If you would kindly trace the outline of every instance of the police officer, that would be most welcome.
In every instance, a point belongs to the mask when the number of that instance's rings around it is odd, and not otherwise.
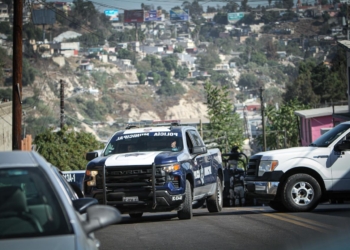
[[[243,170],[238,168],[238,158],[236,154],[234,153],[238,153],[236,147],[231,150],[232,158],[231,155],[228,161],[230,172],[230,187],[229,191],[230,197],[230,206],[244,206],[245,204],[244,180],[244,172]]]

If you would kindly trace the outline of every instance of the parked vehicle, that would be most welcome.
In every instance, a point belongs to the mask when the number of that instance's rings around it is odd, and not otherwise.
[[[140,218],[144,212],[153,212],[177,210],[179,219],[192,219],[192,208],[201,207],[205,202],[209,212],[220,212],[223,205],[223,174],[221,152],[218,148],[207,149],[201,137],[195,127],[172,124],[172,125],[159,127],[129,128],[117,132],[113,135],[100,155],[96,152],[87,153],[86,158],[90,161],[87,165],[84,183],[84,196],[96,198],[101,203],[115,206],[123,213],[128,213],[133,218]]]
[[[82,191],[83,189],[83,183],[85,172],[84,170],[74,170],[72,171],[62,171],[61,173],[64,177],[70,184],[70,185],[78,196],[80,198],[84,197],[84,195]]]
[[[57,169],[49,163],[36,152],[20,151],[9,151],[0,153],[0,249],[29,249],[38,250],[51,248],[52,245],[56,249],[98,249],[99,245],[99,241],[94,237],[94,232],[111,224],[116,223],[121,219],[120,213],[114,208],[110,206],[96,205],[96,200],[91,198],[85,198],[79,199],[66,181]]]
[[[250,157],[245,181],[248,192],[247,194],[256,198],[267,201],[272,208],[278,211],[292,211],[296,212],[311,211],[322,201],[327,201],[330,199],[339,200],[350,200],[350,122],[344,122],[331,129],[320,137],[307,147],[299,147],[263,152],[258,153]]]

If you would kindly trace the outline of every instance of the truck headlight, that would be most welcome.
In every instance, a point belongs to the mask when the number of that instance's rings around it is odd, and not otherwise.
[[[262,176],[265,172],[269,172],[274,171],[274,170],[278,165],[278,161],[276,160],[266,160],[268,161],[264,160],[266,161],[260,161],[258,176]]]
[[[86,176],[90,176],[91,179],[88,181],[87,182],[87,186],[96,186],[96,175],[98,175],[98,171],[96,170],[87,170],[86,172]]]
[[[178,163],[174,163],[176,164],[167,165],[162,167],[163,170],[168,173],[171,172],[172,172],[176,171],[180,169],[180,164]]]

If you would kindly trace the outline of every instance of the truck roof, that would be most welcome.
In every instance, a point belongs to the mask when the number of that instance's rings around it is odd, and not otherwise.
[[[177,132],[181,132],[188,128],[195,129],[197,129],[193,126],[192,126],[184,125],[186,126],[178,125],[170,125],[168,126],[161,126],[143,127],[128,127],[124,130],[117,131],[115,134],[119,133],[128,134],[138,133],[153,132],[170,132],[168,131]]]

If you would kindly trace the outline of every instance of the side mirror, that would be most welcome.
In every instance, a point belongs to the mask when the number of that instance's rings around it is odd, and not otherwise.
[[[86,213],[87,209],[93,205],[97,205],[98,204],[98,200],[93,198],[85,197],[87,198],[83,198],[77,199],[72,201],[73,205],[73,206],[77,212],[79,212],[81,214]]]
[[[339,152],[342,151],[349,150],[350,148],[350,142],[349,140],[345,140],[339,143],[334,146],[334,150]]]
[[[98,157],[99,156],[98,152],[88,152],[87,154],[86,152],[86,157],[85,157],[87,161],[90,161]]]
[[[111,206],[107,205],[96,205],[89,207],[87,210],[87,221],[85,225],[84,226],[85,232],[88,234],[113,224],[117,223],[121,221],[121,216],[119,211],[115,208]]]
[[[205,146],[196,146],[194,147],[190,150],[192,154],[203,154],[207,153],[207,147]]]

